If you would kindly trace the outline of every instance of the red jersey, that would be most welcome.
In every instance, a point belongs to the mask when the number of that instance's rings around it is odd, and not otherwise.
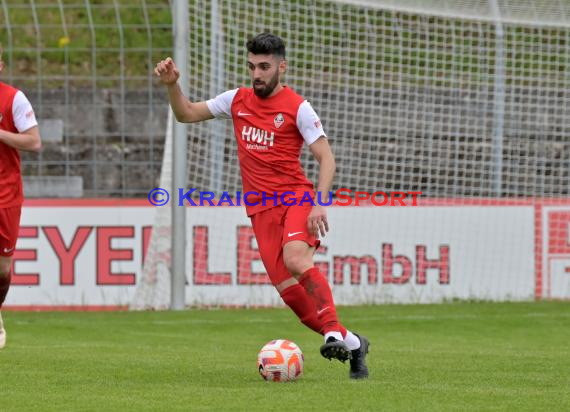
[[[14,133],[19,133],[29,129],[37,125],[34,113],[29,102],[22,92],[11,86],[0,82],[0,129]],[[20,158],[18,150],[0,142],[0,208],[9,208],[22,205],[23,200],[23,191],[20,164]]]
[[[313,183],[307,179],[300,162],[300,155],[304,143],[311,144],[321,136],[325,136],[320,120],[308,102],[285,85],[278,93],[268,98],[259,98],[251,88],[241,88],[226,92],[207,102],[211,112],[215,117],[232,118],[235,136],[238,146],[238,154],[243,187],[243,197],[249,192],[256,192],[247,196],[247,202],[256,204],[246,206],[248,216],[269,208],[281,203],[281,196],[286,192],[295,192],[295,195],[286,195],[285,200],[302,197],[305,192],[313,193]],[[265,205],[262,193],[266,194]],[[276,202],[270,197],[278,197]]]

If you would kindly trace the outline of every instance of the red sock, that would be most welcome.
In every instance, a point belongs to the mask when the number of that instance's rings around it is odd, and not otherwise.
[[[304,272],[300,279],[300,283],[306,291],[307,295],[315,303],[318,318],[322,325],[323,330],[323,334],[332,331],[337,331],[341,333],[343,337],[346,335],[346,329],[340,323],[337,316],[331,289],[326,279],[316,267],[314,267]]]
[[[299,284],[294,284],[281,292],[281,296],[283,300],[293,311],[297,315],[301,322],[314,331],[320,334],[323,334],[321,322],[319,320],[317,316],[317,310],[313,301],[308,296],[304,288]]]
[[[11,272],[10,272],[5,276],[0,276],[0,309],[5,299],[10,285],[11,277]]]

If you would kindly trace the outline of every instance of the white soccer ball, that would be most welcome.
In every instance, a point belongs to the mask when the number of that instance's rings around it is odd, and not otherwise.
[[[302,376],[303,371],[304,357],[300,348],[292,341],[281,339],[276,340],[272,340],[262,347],[258,354],[257,363],[258,370],[263,379],[267,381],[282,382],[293,381]]]

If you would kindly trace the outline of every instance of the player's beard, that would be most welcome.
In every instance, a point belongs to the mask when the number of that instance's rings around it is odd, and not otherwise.
[[[256,87],[256,83],[254,79],[254,81],[253,88],[254,92],[257,96],[261,98],[265,98],[267,97],[272,93],[279,83],[279,70],[276,70],[275,74],[271,79],[269,83],[270,84],[265,84],[265,87]]]

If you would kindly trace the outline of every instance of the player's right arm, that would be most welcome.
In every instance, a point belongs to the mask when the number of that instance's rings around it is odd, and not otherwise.
[[[39,152],[41,148],[41,140],[38,126],[34,126],[29,129],[19,133],[12,133],[4,130],[0,130],[0,142],[18,150],[34,152]]]
[[[170,104],[176,119],[180,122],[187,123],[198,122],[214,118],[214,116],[210,111],[206,102],[192,102],[184,96],[177,82],[180,74],[172,59],[169,57],[157,64],[154,73],[167,88]]]
[[[41,150],[41,139],[37,121],[31,104],[25,95],[19,90],[14,97],[12,105],[12,114],[17,133],[10,132],[5,130],[0,130],[0,142],[18,150],[37,152]]]

